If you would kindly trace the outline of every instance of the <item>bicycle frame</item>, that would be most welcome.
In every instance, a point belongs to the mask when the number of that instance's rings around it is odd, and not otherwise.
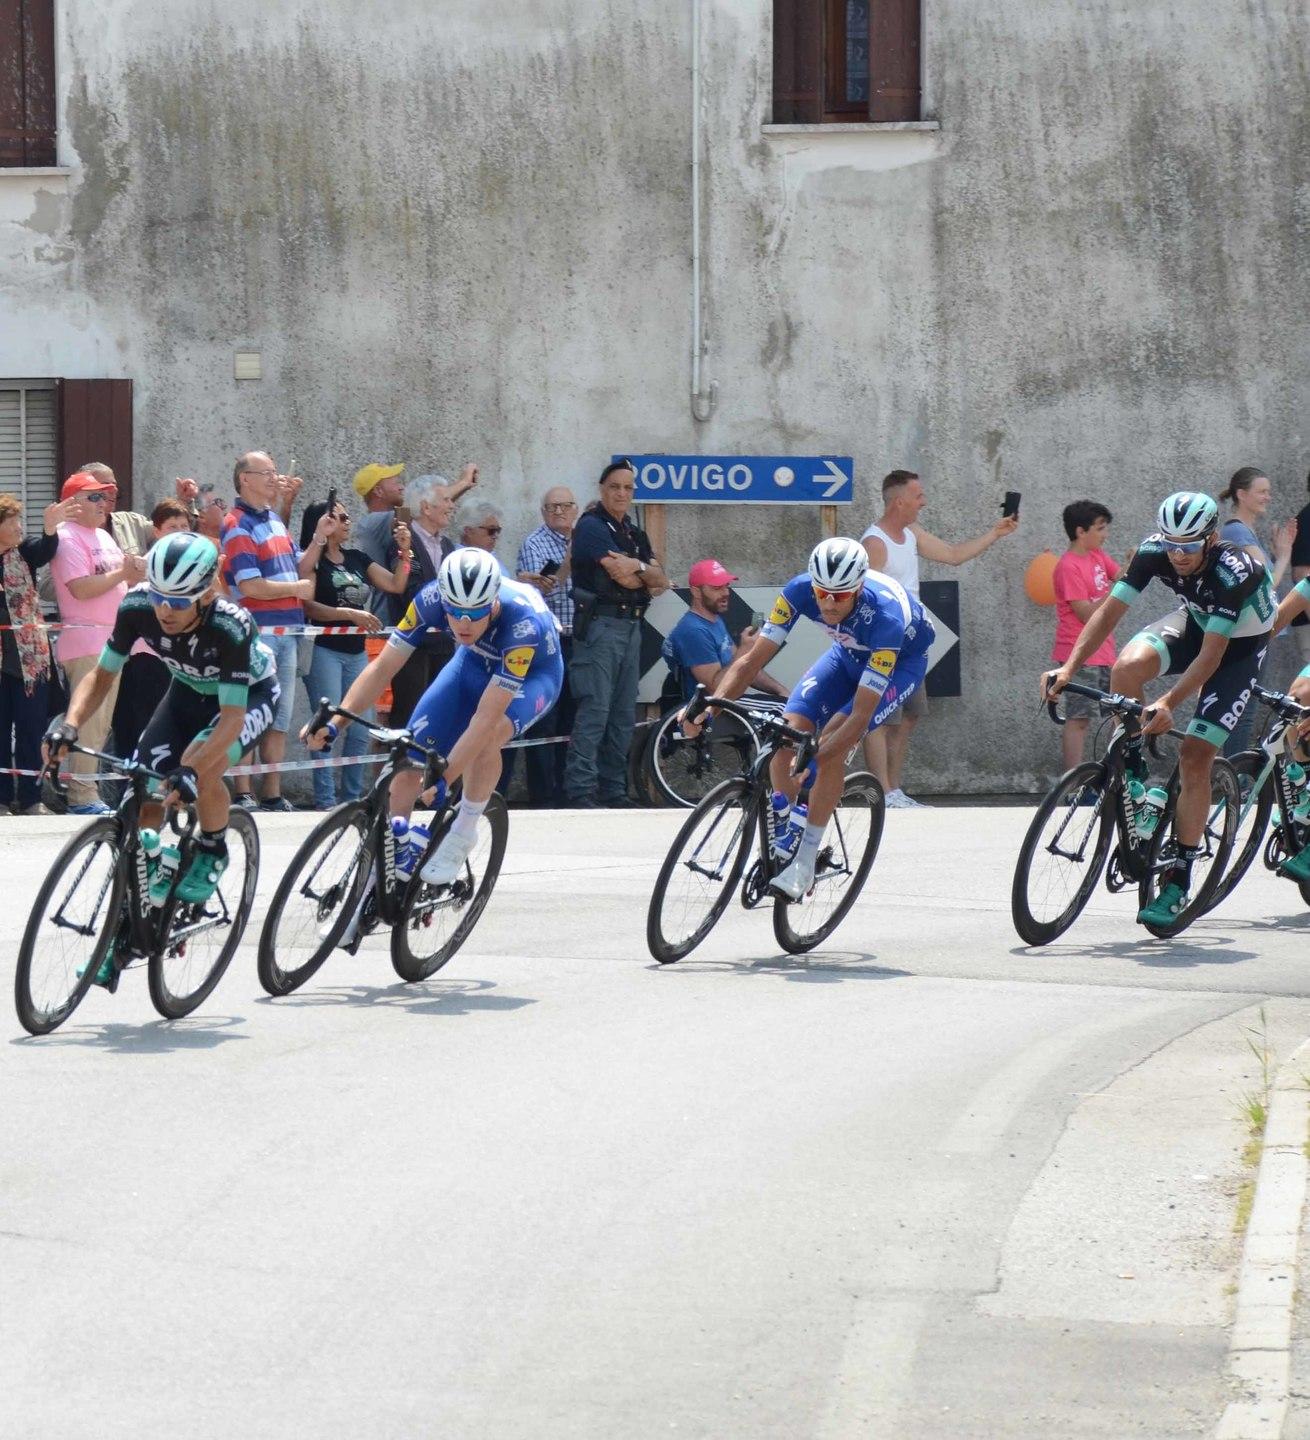
[[[1271,719],[1257,748],[1267,757],[1239,810],[1238,823],[1239,828],[1259,800],[1260,795],[1272,773],[1275,777],[1275,791],[1279,817],[1277,827],[1285,855],[1294,855],[1305,842],[1290,814],[1296,799],[1295,788],[1286,773],[1292,746],[1287,733],[1299,719],[1310,717],[1310,710],[1296,705],[1286,697],[1256,684],[1252,695],[1271,710]]]

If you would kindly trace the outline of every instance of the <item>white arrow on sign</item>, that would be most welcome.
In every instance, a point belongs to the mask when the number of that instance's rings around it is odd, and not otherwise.
[[[829,459],[824,462],[828,474],[816,474],[815,478],[816,484],[828,486],[821,497],[826,500],[832,499],[847,483],[847,477],[834,461]]]

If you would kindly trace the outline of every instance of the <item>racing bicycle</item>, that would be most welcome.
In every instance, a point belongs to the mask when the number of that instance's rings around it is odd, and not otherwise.
[[[168,811],[168,822],[179,842],[151,857],[139,826],[139,809],[156,794],[164,775],[142,764],[73,744],[67,748],[92,758],[126,780],[125,792],[115,814],[96,818],[64,845],[37,893],[20,946],[15,981],[15,1006],[22,1026],[35,1036],[53,1031],[73,1013],[107,961],[101,983],[113,993],[124,970],[146,964],[150,1001],[164,1018],[179,1019],[196,1009],[216,987],[239,945],[256,896],[260,848],[255,823],[244,811],[233,807],[227,828],[228,866],[212,896],[202,904],[183,903],[176,895],[179,877],[185,875],[195,849],[197,820],[194,805]],[[67,788],[54,762],[46,770],[46,778],[60,797]]]
[[[680,722],[681,704],[652,726],[642,756],[651,789],[663,803],[690,808],[723,779],[748,772],[760,749],[756,728],[726,712],[693,738],[684,732]],[[782,714],[781,700],[747,697],[740,703],[755,713]]]
[[[443,791],[444,758],[402,729],[389,729],[323,701],[309,728],[320,729],[334,713],[364,725],[389,754],[366,797],[337,806],[310,832],[291,861],[271,901],[258,945],[257,970],[262,987],[272,996],[287,995],[308,981],[337,946],[354,955],[364,937],[381,926],[390,927],[391,965],[404,981],[426,980],[449,961],[467,939],[491,896],[503,860],[508,830],[507,810],[501,795],[493,794],[479,823],[479,838],[458,876],[449,885],[433,886],[422,880],[420,870],[446,834],[458,810],[459,786],[440,800],[425,848],[406,876],[397,866],[396,843],[390,820],[389,794],[393,778],[400,770],[416,768],[411,751],[426,755],[424,785]]]
[[[813,887],[798,902],[771,893],[769,883],[791,860],[775,858],[770,762],[779,749],[795,749],[795,769],[807,767],[820,737],[788,727],[780,715],[729,700],[708,698],[700,686],[686,708],[688,719],[698,719],[711,705],[752,728],[758,750],[746,773],[725,779],[705,794],[682,825],[659,871],[648,910],[647,941],[652,956],[663,965],[683,959],[707,937],[725,911],[740,882],[742,906],[751,910],[771,899],[775,936],[780,946],[791,953],[805,953],[823,942],[844,918],[859,895],[876,857],[885,819],[884,791],[875,777],[863,771],[849,774],[818,854]]]
[[[1176,766],[1168,780],[1166,800],[1147,831],[1129,791],[1125,760],[1127,719],[1140,719],[1145,706],[1132,698],[1071,682],[1064,689],[1094,700],[1103,714],[1113,715],[1119,723],[1102,759],[1083,762],[1061,776],[1039,806],[1023,841],[1013,877],[1011,904],[1013,923],[1022,940],[1031,945],[1045,945],[1064,933],[1083,910],[1104,870],[1106,888],[1114,893],[1136,884],[1141,908],[1153,901],[1176,854],[1173,824],[1180,782]],[[1237,830],[1239,783],[1230,763],[1216,755],[1211,774],[1211,798],[1201,844],[1201,853],[1193,863],[1190,901],[1169,925],[1146,924],[1148,931],[1161,939],[1177,935],[1206,911],[1227,864]],[[1064,723],[1054,700],[1047,703],[1052,720]],[[1174,739],[1184,738],[1179,731],[1169,731]]]

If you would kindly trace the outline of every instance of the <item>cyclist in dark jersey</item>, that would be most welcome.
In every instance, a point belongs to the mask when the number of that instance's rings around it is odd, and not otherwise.
[[[177,883],[176,895],[187,904],[203,904],[211,897],[227,864],[226,832],[230,800],[223,778],[228,767],[253,748],[271,723],[279,694],[274,658],[261,642],[249,612],[220,596],[219,551],[209,538],[178,532],[155,543],[147,557],[147,579],[123,596],[113,629],[97,664],[73,692],[66,716],[52,725],[46,735],[46,759],[53,759],[77,739],[78,727],[104,703],[112,682],[138,641],[145,641],[170,670],[170,685],[136,746],[135,759],[167,775],[161,804],[142,807],[139,824],[158,828],[166,805],[195,802],[201,833],[190,867]]]
[[[1181,491],[1165,499],[1158,512],[1159,532],[1145,539],[1129,567],[1090,618],[1064,666],[1041,677],[1044,696],[1055,697],[1153,579],[1161,582],[1182,600],[1179,609],[1138,633],[1124,648],[1114,666],[1111,682],[1113,690],[1141,700],[1145,683],[1161,675],[1178,676],[1168,691],[1145,710],[1140,732],[1129,735],[1126,757],[1129,768],[1140,780],[1147,772],[1141,749],[1144,735],[1163,733],[1173,725],[1173,710],[1193,695],[1198,696],[1195,715],[1187,727],[1179,758],[1181,784],[1175,823],[1177,859],[1154,901],[1137,915],[1142,923],[1169,924],[1187,904],[1192,860],[1198,852],[1210,798],[1210,776],[1214,758],[1245,711],[1269,641],[1275,610],[1272,582],[1261,563],[1239,547],[1218,539],[1218,506],[1208,495]]]

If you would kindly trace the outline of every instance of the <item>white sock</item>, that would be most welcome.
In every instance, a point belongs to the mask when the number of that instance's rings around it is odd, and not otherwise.
[[[476,834],[478,821],[484,812],[489,801],[475,802],[463,797],[457,815],[451,826],[451,833],[470,838]]]
[[[804,834],[797,852],[798,858],[803,858],[812,863],[817,856],[818,850],[826,829],[826,823],[818,824],[807,821]]]

